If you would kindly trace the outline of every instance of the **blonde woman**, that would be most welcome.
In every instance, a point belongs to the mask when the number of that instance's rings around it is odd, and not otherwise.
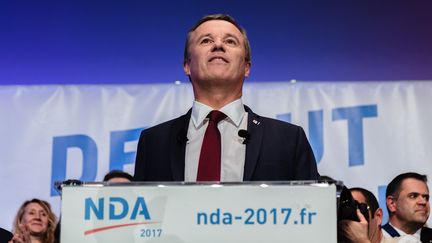
[[[43,200],[37,199],[33,199],[31,200],[25,201],[19,209],[14,221],[13,230],[14,235],[12,239],[9,243],[54,243],[54,232],[56,224],[56,216],[52,211],[49,203]]]

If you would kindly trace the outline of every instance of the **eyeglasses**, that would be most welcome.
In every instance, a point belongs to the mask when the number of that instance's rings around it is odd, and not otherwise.
[[[357,207],[366,219],[368,222],[369,220],[369,212],[370,206],[365,203],[361,203],[356,200],[354,200],[356,204]]]
[[[355,199],[356,206],[357,204],[358,209],[360,209],[360,211],[368,211],[370,208],[370,206],[365,203],[361,203],[356,200]]]

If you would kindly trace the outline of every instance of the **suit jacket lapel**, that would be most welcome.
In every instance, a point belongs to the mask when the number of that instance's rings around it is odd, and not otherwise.
[[[427,227],[423,227],[421,231],[421,242],[428,242],[428,243],[432,242],[432,229]]]
[[[401,235],[388,223],[386,223],[386,224],[382,226],[382,229],[386,231],[391,237],[397,237]]]
[[[250,137],[246,145],[246,151],[243,181],[249,181],[251,180],[257,163],[262,142],[263,128],[264,124],[261,124],[261,120],[259,116],[252,112],[252,111],[249,107],[245,106],[245,109],[248,113],[248,121],[247,130],[250,136]]]
[[[174,181],[184,181],[185,159],[185,154],[187,138],[187,132],[189,124],[191,113],[191,108],[186,114],[176,119],[172,126],[171,135],[172,137],[171,149],[167,151],[171,151],[170,157],[170,161],[172,176]]]

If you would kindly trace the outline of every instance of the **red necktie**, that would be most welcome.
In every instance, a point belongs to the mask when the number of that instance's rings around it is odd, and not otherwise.
[[[216,125],[227,116],[223,113],[216,110],[212,110],[207,117],[209,118],[208,126],[205,132],[200,154],[198,170],[197,177],[197,181],[220,181],[221,161],[221,136],[219,131]]]

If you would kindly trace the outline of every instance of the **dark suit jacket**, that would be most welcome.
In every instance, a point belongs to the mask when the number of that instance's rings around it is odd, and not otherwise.
[[[0,243],[6,243],[10,241],[12,239],[13,235],[12,233],[2,228],[0,228]]]
[[[432,229],[427,227],[423,227],[421,231],[421,242],[424,243],[432,243]]]
[[[432,243],[432,229],[427,227],[423,227],[421,231],[420,237],[422,243]],[[382,229],[386,231],[390,236],[395,237],[400,236],[398,232],[388,223],[386,223],[386,224],[382,226]]]
[[[246,145],[246,151],[243,181],[290,180],[319,180],[315,159],[310,145],[302,128],[298,126],[285,122],[256,115],[249,108],[245,106],[248,116],[247,130],[250,135]],[[184,181],[185,157],[185,151],[187,139],[187,131],[191,114],[191,109],[187,114],[145,130],[141,134],[138,145],[134,177],[135,181]]]

